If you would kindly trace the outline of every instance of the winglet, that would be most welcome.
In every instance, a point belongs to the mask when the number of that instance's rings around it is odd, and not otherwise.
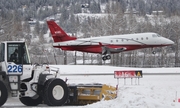
[[[62,28],[56,24],[54,20],[50,20],[48,21],[47,22],[48,26],[52,35],[54,42],[61,42],[65,41],[76,40],[77,38],[76,37],[72,37],[66,34]]]

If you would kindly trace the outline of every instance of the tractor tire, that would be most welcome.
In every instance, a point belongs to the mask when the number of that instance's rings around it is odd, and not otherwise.
[[[44,95],[43,100],[44,98],[44,103],[50,106],[61,106],[65,104],[68,99],[69,95],[67,84],[62,80],[61,79],[53,78],[55,79],[50,79],[45,83],[45,87],[43,93]]]
[[[8,90],[5,85],[1,80],[0,82],[0,108],[3,104],[4,106],[4,104],[7,100],[8,96]]]
[[[22,97],[18,99],[25,105],[28,106],[36,106],[42,103],[42,97],[39,96],[37,99],[34,99],[30,97]]]

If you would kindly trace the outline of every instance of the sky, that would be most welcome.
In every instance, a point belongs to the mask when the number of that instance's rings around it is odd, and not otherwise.
[[[112,100],[106,101],[103,100],[95,103],[83,106],[66,106],[56,107],[59,108],[75,108],[73,107],[82,108],[180,108],[180,102],[178,102],[178,99],[180,99],[180,75],[144,75],[142,76],[144,77],[139,79],[139,85],[138,83],[138,79],[134,78],[131,83],[131,79],[125,79],[127,80],[121,79],[117,80],[116,78],[115,80],[113,73],[117,70],[139,70],[141,69],[143,73],[153,72],[154,73],[170,73],[168,72],[176,73],[180,73],[180,68],[130,68],[107,66],[102,66],[82,65],[61,65],[52,67],[59,67],[61,73],[59,77],[63,80],[67,78],[68,79],[67,84],[76,84],[85,83],[83,84],[96,83],[107,84],[112,86],[116,86],[119,82],[118,89],[118,93],[117,98]],[[10,98],[6,103],[4,106],[7,107],[26,107],[21,103],[19,102],[17,98]],[[105,73],[112,73],[112,75],[86,75],[90,73],[100,74]],[[48,107],[45,105],[40,105],[38,107]],[[70,75],[72,74],[85,74],[83,75]]]

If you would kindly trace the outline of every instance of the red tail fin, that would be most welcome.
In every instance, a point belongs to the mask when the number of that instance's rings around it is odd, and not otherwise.
[[[76,37],[71,37],[66,34],[60,27],[61,26],[59,26],[52,20],[48,20],[50,21],[47,21],[48,26],[52,35],[54,42],[60,42],[65,41],[76,40]]]

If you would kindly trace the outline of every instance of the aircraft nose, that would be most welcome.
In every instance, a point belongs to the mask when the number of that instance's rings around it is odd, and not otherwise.
[[[170,39],[168,43],[171,45],[173,45],[175,43],[171,40]]]
[[[172,40],[168,39],[166,39],[166,44],[169,45],[173,45],[174,43]]]

